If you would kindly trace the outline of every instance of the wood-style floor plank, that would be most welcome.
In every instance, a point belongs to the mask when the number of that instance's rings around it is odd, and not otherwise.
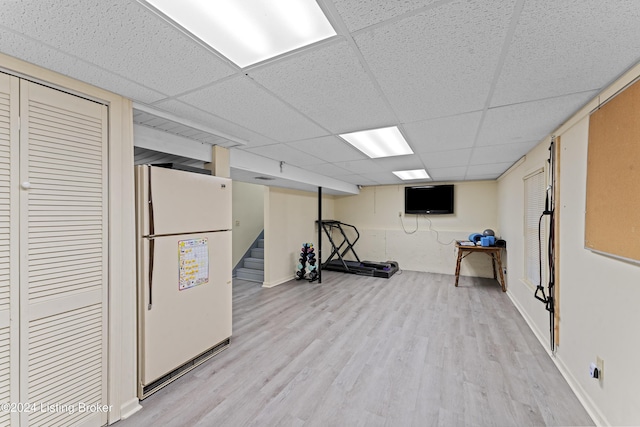
[[[405,271],[387,279],[323,272],[323,284],[293,281],[267,290],[252,282],[234,280],[233,336],[229,348],[142,402],[143,410],[118,423],[118,427],[150,425],[177,426],[496,426],[594,425],[588,415],[513,305],[494,280],[462,277],[456,289],[453,276]]]

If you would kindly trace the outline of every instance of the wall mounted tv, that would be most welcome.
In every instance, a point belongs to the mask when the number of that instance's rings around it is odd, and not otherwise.
[[[454,185],[427,185],[425,186],[405,187],[405,214],[454,214]]]

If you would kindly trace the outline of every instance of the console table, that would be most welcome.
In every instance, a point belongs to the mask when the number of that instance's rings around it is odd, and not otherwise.
[[[491,246],[487,247],[474,245],[465,245],[466,242],[456,241],[457,255],[457,260],[455,274],[455,286],[458,286],[460,267],[462,259],[474,252],[479,252],[487,254],[491,257],[494,277],[502,287],[502,291],[506,293],[506,289],[501,260],[501,247]],[[500,280],[498,279],[498,275],[496,271],[496,266],[499,273]]]

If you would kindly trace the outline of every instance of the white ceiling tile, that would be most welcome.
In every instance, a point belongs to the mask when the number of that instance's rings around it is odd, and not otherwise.
[[[122,0],[74,2],[70,1],[58,2],[53,7],[50,2],[35,0],[26,0],[17,2],[3,2],[3,25],[15,31],[27,33],[34,39],[60,51],[84,60],[160,92],[174,95],[210,82],[233,73],[235,69],[163,19],[151,13],[138,2]]]
[[[326,176],[333,177],[340,177],[344,175],[350,175],[354,174],[350,171],[339,167],[331,163],[324,163],[320,164],[309,165],[304,168]]]
[[[348,29],[352,32],[412,11],[441,2],[441,0],[361,0],[357,1],[349,0],[334,0],[335,6]]]
[[[637,61],[640,48],[640,2],[633,0],[602,1],[598,0],[576,1],[537,0],[525,2],[491,102],[492,106],[503,105],[601,88],[610,82]]]
[[[457,167],[434,168],[427,170],[433,181],[459,181],[464,180],[467,169],[467,166],[459,166]]]
[[[471,155],[472,149],[463,149],[461,150],[455,150],[426,153],[421,153],[420,156],[428,171],[432,169],[441,168],[445,168],[461,166],[467,166]]]
[[[473,179],[478,179],[479,176],[490,176],[497,177],[513,165],[514,162],[505,162],[501,163],[497,163],[480,165],[472,165],[467,168],[467,178],[473,177]]]
[[[372,159],[377,166],[376,171],[383,171],[388,172],[400,170],[407,170],[422,169],[425,167],[422,161],[418,155],[415,154],[411,155],[406,155]]]
[[[495,180],[500,177],[501,173],[493,173],[491,174],[467,174],[465,177],[465,181],[470,181],[489,180]]]
[[[560,125],[589,100],[595,96],[596,92],[588,92],[569,95],[536,101],[489,109],[482,124],[477,143],[478,146],[525,142],[535,140],[539,141],[549,134]]]
[[[167,96],[166,95],[106,70],[95,66],[83,59],[67,54],[0,26],[0,52],[10,55],[59,73],[110,91],[117,94],[146,103],[152,103]]]
[[[63,0],[55,2],[26,0],[3,2],[0,23],[0,52],[106,89],[174,115],[221,132],[247,142],[243,149],[315,172],[361,185],[397,183],[393,170],[425,168],[435,181],[457,181],[467,179],[494,179],[596,94],[596,88],[602,88],[637,61],[640,50],[640,3],[636,0],[597,1],[495,0],[318,0],[342,33],[336,37],[246,69],[248,76],[135,1]],[[399,126],[416,155],[372,160],[334,134],[388,125]],[[214,145],[220,139],[183,126],[137,116],[138,120]],[[280,180],[273,184],[297,188],[303,184]],[[524,6],[512,22],[515,3]],[[343,22],[355,33],[345,35]]]
[[[474,143],[482,115],[481,111],[476,112],[447,117],[404,124],[403,127],[411,146],[416,153],[428,153],[449,150],[453,150],[472,147]]]
[[[335,165],[339,167],[350,171],[354,174],[366,173],[378,170],[378,165],[374,161],[370,159],[365,160],[347,161],[342,161],[334,162]]]
[[[408,18],[358,34],[354,37],[372,71],[402,121],[409,122],[445,116],[483,109],[486,102],[500,54],[500,48],[504,40],[514,6],[514,0],[486,0],[449,3]]]
[[[476,165],[509,162],[515,162],[537,145],[541,141],[537,140],[520,143],[502,144],[500,145],[476,147],[473,151],[469,164]]]
[[[246,149],[246,151],[278,161],[282,161],[286,164],[294,165],[299,167],[303,167],[310,165],[323,163],[323,161],[304,152],[281,143],[279,144],[269,145]]]
[[[335,133],[344,133],[356,130],[389,126],[395,122],[395,118],[347,42],[343,41],[296,55],[249,72],[250,77],[327,129]]]
[[[343,181],[356,185],[367,186],[371,186],[378,185],[378,183],[377,182],[366,178],[362,176],[357,174],[352,174],[354,175],[349,175],[341,176],[339,180]]]
[[[296,141],[288,143],[290,146],[306,152],[327,162],[362,160],[369,159],[366,155],[359,151],[339,137],[332,136],[328,136],[301,141]]]
[[[195,107],[245,127],[280,142],[285,142],[327,135],[328,132],[312,122],[297,111],[291,108],[264,90],[244,75],[229,79],[209,87],[195,91],[179,98],[182,101]]]

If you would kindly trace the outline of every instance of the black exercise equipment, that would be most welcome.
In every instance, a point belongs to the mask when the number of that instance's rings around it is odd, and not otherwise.
[[[538,226],[539,260],[539,282],[534,293],[534,297],[545,304],[545,309],[549,312],[550,346],[551,351],[555,352],[555,259],[555,193],[555,135],[551,141],[549,149],[550,153],[548,161],[549,165],[549,180],[550,184],[546,192],[545,209],[540,216]],[[546,294],[542,282],[543,275],[542,264],[542,221],[545,216],[549,216],[549,233],[547,245],[548,255],[548,273],[549,277],[548,286],[548,295]]]
[[[358,231],[355,226],[335,220],[321,220],[320,223],[332,246],[332,252],[325,262],[322,263],[322,269],[369,276],[376,277],[389,278],[400,269],[397,262],[393,261],[380,262],[366,261],[361,261],[354,249],[354,247],[360,236]],[[350,241],[343,227],[349,227],[355,234],[355,239]],[[334,239],[334,230],[342,240],[338,245]],[[345,257],[350,251],[356,260],[346,260]]]
[[[306,278],[311,282],[318,280],[318,272],[314,250],[313,243],[303,243],[302,245],[298,266],[297,264],[298,269],[295,276],[296,280],[300,280]],[[306,276],[308,269],[308,277]]]

